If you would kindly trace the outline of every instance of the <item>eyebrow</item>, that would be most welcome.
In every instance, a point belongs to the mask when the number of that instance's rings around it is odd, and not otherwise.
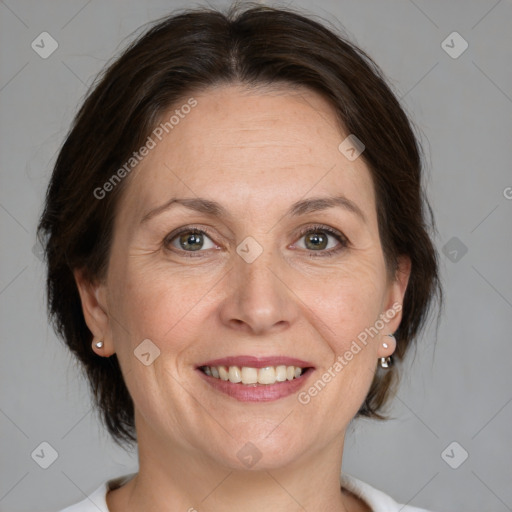
[[[285,216],[298,216],[325,210],[336,207],[340,207],[356,215],[365,223],[367,222],[366,216],[357,204],[343,195],[336,196],[316,197],[301,200],[292,204]],[[191,210],[217,217],[232,218],[229,212],[218,202],[202,198],[173,198],[145,214],[141,220],[141,224],[177,205],[181,205]]]

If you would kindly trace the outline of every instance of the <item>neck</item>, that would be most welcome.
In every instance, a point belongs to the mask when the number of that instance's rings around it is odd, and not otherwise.
[[[237,469],[219,464],[216,460],[182,445],[163,445],[154,434],[145,436],[138,429],[139,472],[130,482],[116,491],[111,491],[107,496],[107,502],[110,512],[116,512],[129,509],[133,512],[152,510],[170,511],[179,510],[188,511],[229,512],[233,511],[258,512],[262,510],[273,510],[285,512],[295,512],[307,510],[321,510],[331,512],[348,512],[363,510],[355,497],[341,492],[339,475],[341,467],[344,433],[318,451],[303,454],[285,467],[264,466],[264,456],[253,469]]]

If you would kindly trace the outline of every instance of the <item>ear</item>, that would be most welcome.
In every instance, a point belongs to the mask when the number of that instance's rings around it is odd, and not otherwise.
[[[82,270],[75,270],[73,273],[81,299],[82,309],[86,323],[93,336],[92,350],[101,356],[108,357],[115,352],[113,344],[108,312],[106,297],[106,285],[102,283],[93,283],[87,278]],[[103,347],[99,348],[94,344],[98,341],[103,341]]]
[[[398,258],[398,268],[395,274],[394,280],[390,282],[387,300],[384,307],[384,311],[395,312],[395,314],[392,319],[388,322],[386,329],[386,334],[395,332],[398,328],[402,318],[402,312],[405,293],[408,285],[412,267],[410,258],[406,255],[400,255]]]

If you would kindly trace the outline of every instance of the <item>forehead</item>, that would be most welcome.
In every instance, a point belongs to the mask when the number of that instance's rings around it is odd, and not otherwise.
[[[203,196],[229,205],[234,214],[247,213],[249,206],[261,211],[280,206],[284,207],[307,196],[338,193],[351,197],[371,218],[374,205],[374,192],[370,173],[361,157],[351,162],[337,149],[348,134],[342,132],[331,105],[319,95],[307,89],[293,89],[285,86],[268,88],[249,89],[235,85],[224,85],[191,95],[197,103],[192,109],[180,109],[190,98],[185,98],[162,116],[162,122],[168,121],[174,113],[173,128],[159,140],[154,137],[156,144],[138,166],[128,185],[121,202],[121,208],[126,214],[141,216],[150,208],[156,206],[177,195],[185,197]]]

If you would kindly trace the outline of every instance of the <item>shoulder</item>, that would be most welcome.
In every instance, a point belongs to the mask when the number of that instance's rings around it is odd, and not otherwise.
[[[65,508],[58,512],[109,512],[106,503],[106,495],[108,491],[107,482],[105,482],[88,496],[83,500]]]
[[[344,487],[366,502],[373,512],[433,512],[428,510],[398,503],[392,497],[364,482],[352,476],[342,472],[341,482]]]
[[[83,500],[59,511],[60,512],[109,512],[106,501],[106,496],[109,490],[115,489],[130,480],[136,473],[122,476],[104,482]]]

